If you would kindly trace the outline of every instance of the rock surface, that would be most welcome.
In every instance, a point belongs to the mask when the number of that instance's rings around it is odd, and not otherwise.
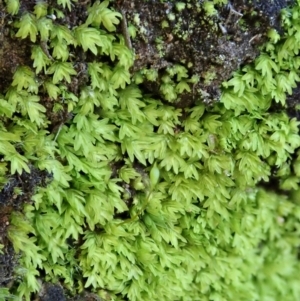
[[[203,8],[203,1],[188,1],[179,6],[177,1],[162,2],[157,0],[145,1],[134,0],[136,1],[123,1],[119,6],[126,18],[128,23],[133,25],[137,28],[137,35],[132,41],[132,46],[135,52],[136,58],[133,70],[150,69],[156,69],[159,73],[159,81],[144,81],[144,89],[165,99],[159,90],[165,70],[177,64],[186,66],[190,75],[197,75],[200,79],[198,83],[190,86],[190,92],[183,93],[176,103],[176,107],[188,107],[198,96],[207,102],[217,101],[221,93],[220,87],[222,82],[228,79],[236,69],[250,62],[259,54],[259,46],[266,42],[268,30],[273,27],[280,31],[280,10],[291,3],[285,0],[277,1],[257,1],[237,0],[215,6],[210,12]]]

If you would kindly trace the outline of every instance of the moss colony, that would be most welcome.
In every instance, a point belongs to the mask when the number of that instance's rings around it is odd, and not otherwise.
[[[193,89],[193,85],[200,81],[211,83],[217,74],[212,70],[200,78],[190,72],[183,62],[162,67],[165,73],[161,76],[160,96],[143,90],[143,81],[157,79],[155,69],[133,74],[134,54],[118,29],[123,15],[109,1],[74,3],[68,0],[42,2],[7,0],[0,12],[7,22],[1,28],[2,57],[8,58],[0,63],[3,68],[0,109],[0,179],[2,186],[0,206],[2,260],[0,266],[6,262],[15,267],[14,271],[0,270],[0,300],[13,295],[32,301],[41,289],[42,281],[60,283],[69,295],[87,291],[94,293],[95,300],[166,300],[204,301],[247,300],[251,301],[298,300],[300,295],[299,253],[300,239],[300,140],[297,121],[286,114],[286,95],[291,94],[299,81],[300,17],[300,2],[282,11],[282,35],[273,29],[268,32],[268,41],[255,61],[242,67],[230,80],[223,82],[221,100],[208,107],[198,94],[188,106],[176,105],[179,95]],[[205,1],[202,6],[207,15],[215,16],[215,8],[226,5],[225,1]],[[20,49],[28,61],[17,61],[15,54]],[[189,3],[176,3],[175,8],[182,13]],[[9,257],[11,244],[18,256]],[[31,47],[24,49],[20,46],[25,40]],[[8,64],[15,66],[11,78]],[[14,46],[10,53],[5,53],[10,44]],[[130,25],[127,32],[134,34],[134,28]]]

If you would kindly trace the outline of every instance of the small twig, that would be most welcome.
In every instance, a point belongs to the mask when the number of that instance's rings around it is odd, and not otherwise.
[[[62,124],[61,124],[58,129],[58,130],[54,139],[54,141],[55,143],[57,139],[62,128]]]
[[[54,61],[53,57],[51,56],[48,49],[47,42],[45,41],[41,41],[40,44],[40,46],[42,50],[46,55],[47,57],[53,61]]]
[[[194,101],[195,95],[195,89],[196,83],[193,84],[192,93],[192,98]]]
[[[243,16],[243,14],[235,10],[231,4],[229,2],[228,6],[230,10],[227,18],[225,24],[227,24],[232,15],[233,14],[238,16],[238,21],[237,19],[236,24]]]
[[[122,8],[121,11],[122,16],[121,25],[122,31],[125,41],[126,46],[130,49],[132,49],[132,45],[129,32],[128,33],[128,28],[126,16],[126,10]]]
[[[220,29],[221,29],[223,35],[227,34],[227,29],[220,23],[218,24]]]
[[[256,39],[260,38],[261,36],[261,34],[256,34],[256,35],[252,37],[249,41],[249,44],[252,44],[250,43]]]

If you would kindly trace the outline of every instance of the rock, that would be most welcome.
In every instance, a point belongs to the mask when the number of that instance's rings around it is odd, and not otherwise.
[[[282,0],[276,1],[257,1],[237,0],[209,7],[204,7],[203,1],[188,1],[179,6],[177,1],[162,2],[157,0],[145,1],[133,0],[135,1],[125,1],[116,8],[122,10],[128,24],[134,25],[137,29],[137,37],[131,40],[136,58],[133,71],[148,69],[157,69],[159,78],[155,81],[144,80],[143,88],[165,100],[165,96],[160,89],[164,75],[175,65],[181,65],[188,69],[189,76],[196,75],[201,79],[197,84],[189,83],[190,89],[178,96],[175,106],[180,107],[189,107],[195,100],[200,98],[207,103],[218,101],[221,94],[221,83],[231,77],[232,73],[240,67],[253,61],[259,53],[259,48],[266,40],[266,34],[271,27],[280,30],[280,10],[292,2]]]

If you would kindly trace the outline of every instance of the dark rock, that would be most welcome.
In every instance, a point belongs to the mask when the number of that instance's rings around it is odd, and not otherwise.
[[[129,24],[133,24],[138,30],[137,36],[132,42],[136,57],[133,71],[152,68],[158,70],[159,76],[155,82],[146,80],[143,84],[143,89],[155,94],[165,100],[160,90],[161,80],[167,68],[179,63],[188,68],[189,75],[197,75],[201,78],[198,84],[190,84],[191,91],[179,95],[175,106],[180,107],[189,107],[194,99],[201,99],[206,102],[217,101],[221,93],[220,87],[222,82],[231,77],[232,73],[240,67],[254,60],[259,53],[259,48],[266,40],[266,34],[271,27],[280,29],[280,10],[293,2],[284,0],[272,1],[256,1],[238,0],[232,1],[225,5],[218,5],[214,14],[210,15],[204,10],[202,1],[186,1],[183,9],[178,9],[175,1],[163,2],[157,0],[145,1],[133,0],[135,1],[122,1],[116,9],[122,10]]]
[[[63,288],[59,285],[54,284],[50,283],[44,283],[41,290],[39,294],[40,300],[41,301],[66,301],[66,297],[65,299]]]
[[[17,258],[11,244],[7,242],[5,247],[3,251],[2,249],[3,254],[0,254],[0,288],[6,286],[12,281],[14,280],[13,271],[17,264]],[[1,236],[1,226],[0,224],[0,238]]]

